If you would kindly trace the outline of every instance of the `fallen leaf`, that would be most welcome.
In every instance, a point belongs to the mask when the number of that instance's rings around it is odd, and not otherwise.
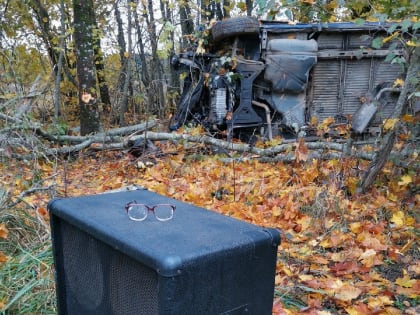
[[[405,288],[412,288],[414,284],[415,284],[417,280],[415,279],[411,279],[407,273],[405,272],[406,274],[401,278],[397,278],[395,282],[398,285]]]
[[[365,267],[370,267],[381,264],[381,261],[378,260],[377,254],[375,250],[373,249],[367,249],[361,256],[360,254],[359,261],[361,261]]]
[[[6,255],[2,252],[0,252],[0,263],[8,262],[7,261],[8,259]]]
[[[393,305],[394,302],[387,296],[377,296],[373,297],[370,297],[368,300],[368,305],[371,309],[382,308],[385,306]]]
[[[373,249],[377,251],[383,251],[388,249],[388,246],[385,245],[381,243],[381,242],[376,235],[373,235],[367,232],[363,232],[358,235],[357,240],[362,243],[360,244],[364,247],[368,249]]]
[[[307,160],[308,156],[308,149],[303,138],[300,138],[297,146],[295,152],[295,157],[297,162],[304,162]]]
[[[347,283],[344,283],[343,285],[334,292],[334,298],[338,299],[342,301],[350,302],[352,300],[357,298],[362,292],[362,290],[354,286]]]
[[[370,309],[369,308],[366,304],[362,302],[358,302],[356,305],[352,306],[349,307],[345,309],[348,313],[350,315],[365,315],[370,313]]]
[[[399,78],[400,79],[396,79],[393,84],[393,87],[402,87],[404,84],[404,80]]]
[[[343,275],[352,274],[360,271],[360,267],[358,266],[357,262],[353,261],[345,261],[347,262],[342,262],[338,263],[331,267],[330,268],[334,273],[335,275],[339,276]]]
[[[404,175],[404,177],[403,175],[398,183],[399,186],[405,186],[411,183],[412,183],[412,177],[408,175]]]
[[[289,310],[283,307],[282,300],[279,298],[278,298],[274,301],[273,305],[272,312],[273,315],[289,315],[293,313]]]
[[[5,223],[1,223],[0,226],[0,238],[7,239],[8,235],[8,231],[9,232],[5,225]]]
[[[397,212],[393,214],[392,218],[389,220],[392,222],[398,227],[400,227],[404,226],[404,221],[405,215],[403,211],[397,211]]]
[[[398,121],[399,120],[395,118],[393,119],[386,119],[383,124],[383,127],[385,131],[393,130],[395,127]]]

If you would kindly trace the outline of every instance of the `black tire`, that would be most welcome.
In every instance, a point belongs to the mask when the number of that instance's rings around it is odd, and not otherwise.
[[[212,35],[214,42],[218,42],[224,39],[235,36],[242,35],[252,35],[259,34],[259,23],[256,18],[245,16],[247,17],[237,17],[224,20],[216,22],[212,28]]]

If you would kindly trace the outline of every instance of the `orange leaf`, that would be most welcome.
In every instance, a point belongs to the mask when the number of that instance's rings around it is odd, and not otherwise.
[[[7,262],[8,259],[6,255],[2,252],[0,252],[0,263]]]
[[[0,226],[0,238],[7,239],[8,235],[8,231],[9,232],[5,225],[5,223],[1,223]]]
[[[300,138],[297,146],[295,152],[296,161],[299,162],[304,162],[307,160],[308,156],[308,151],[307,147],[303,138]]]
[[[367,232],[362,232],[362,233],[358,235],[357,239],[365,248],[370,249],[377,250],[375,251],[387,250],[388,246],[382,244],[380,240],[373,235]]]
[[[344,262],[338,263],[331,267],[330,269],[338,276],[350,274],[355,273],[360,271],[360,267],[358,266],[357,262],[353,261],[348,261]]]
[[[48,212],[46,208],[44,207],[39,207],[37,210],[38,214],[42,215],[40,216],[46,217],[48,216]]]
[[[282,304],[281,299],[276,299],[273,304],[272,313],[274,315],[287,315],[291,314],[289,310],[285,309]]]

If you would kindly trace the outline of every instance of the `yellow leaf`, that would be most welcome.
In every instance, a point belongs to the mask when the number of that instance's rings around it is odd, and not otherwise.
[[[393,87],[402,87],[404,84],[404,80],[399,78],[395,80],[393,84]]]
[[[412,179],[411,176],[407,175],[403,175],[405,176],[402,176],[400,181],[398,183],[399,186],[405,186],[409,184],[410,183],[412,183]]]
[[[420,43],[415,43],[417,42],[411,40],[406,43],[407,46],[416,47],[420,46]]]
[[[333,124],[335,121],[333,117],[329,117],[325,119],[324,119],[322,123],[322,125],[328,126],[329,125]]]
[[[8,233],[9,232],[5,225],[5,223],[1,223],[3,224],[0,224],[0,238],[7,239]]]
[[[314,279],[314,277],[315,276],[306,274],[302,274],[298,276],[301,281],[309,281]]]
[[[353,196],[356,192],[359,179],[355,177],[349,177],[347,180],[347,186],[349,191]]]
[[[383,39],[383,43],[386,43],[390,41],[399,35],[399,32],[394,32],[393,34]]]
[[[276,217],[279,217],[282,213],[282,209],[278,208],[280,207],[274,206],[272,210],[272,215]]]
[[[362,223],[360,222],[355,222],[350,224],[350,229],[353,233],[358,234],[362,232],[363,228]]]
[[[388,119],[384,121],[384,130],[393,130],[398,121],[398,119],[394,118],[392,119]]]
[[[130,52],[124,52],[124,57],[127,58],[128,58],[130,54],[128,53]]]
[[[395,202],[399,200],[398,196],[394,195],[396,194],[388,193],[387,196],[388,200],[393,201]]]
[[[380,308],[381,308],[387,305],[392,305],[393,303],[393,301],[387,296],[377,296],[369,298],[368,303],[368,304],[371,309]]]
[[[322,241],[319,245],[325,248],[327,248],[331,247],[331,244],[330,239],[326,239]]]
[[[404,224],[405,215],[403,211],[400,210],[393,214],[393,215],[390,221],[394,223],[397,227],[402,227]]]
[[[407,275],[409,274],[405,274],[403,278],[397,278],[395,282],[398,285],[405,288],[412,288],[414,284],[416,281],[416,279],[409,279],[411,278]]]
[[[290,277],[291,276],[295,275],[294,274],[288,267],[284,266],[283,267],[282,269],[285,274]]]

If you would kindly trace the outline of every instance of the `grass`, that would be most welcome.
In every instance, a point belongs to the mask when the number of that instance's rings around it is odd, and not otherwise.
[[[3,252],[8,258],[7,262],[0,265],[0,315],[17,314],[57,314],[55,298],[53,263],[51,244],[47,225],[35,216],[30,215],[31,209],[5,209],[0,207],[0,223],[6,223],[9,231],[8,239],[4,240],[0,239],[0,252]]]

